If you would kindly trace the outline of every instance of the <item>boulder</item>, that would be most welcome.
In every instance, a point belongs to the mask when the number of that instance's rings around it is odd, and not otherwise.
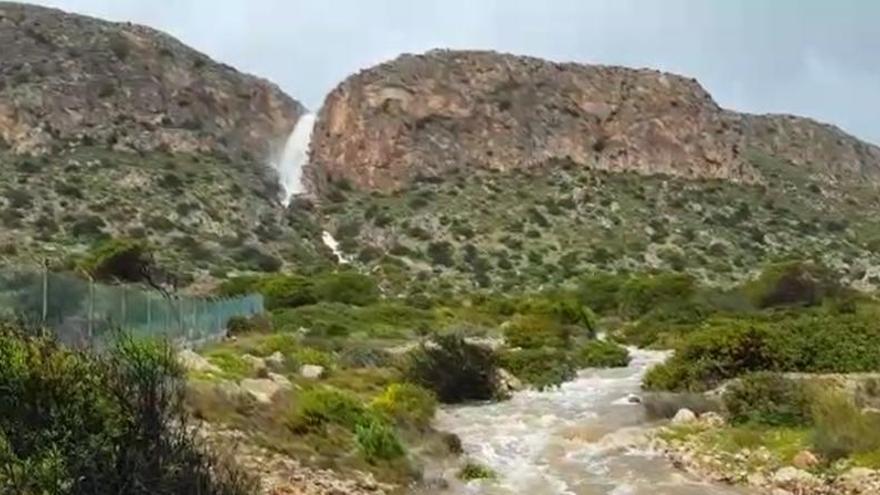
[[[285,364],[285,356],[279,351],[277,351],[263,359],[269,369],[276,372],[282,370]]]
[[[321,378],[323,376],[325,369],[323,366],[317,365],[308,364],[301,366],[299,372],[304,378],[315,379]]]
[[[213,373],[221,373],[220,368],[210,362],[204,357],[188,349],[184,349],[177,354],[178,361],[186,370],[191,371]]]
[[[262,378],[257,379],[243,379],[239,384],[242,391],[255,399],[259,403],[266,404],[270,404],[274,398],[281,390],[282,386],[278,383],[270,379]]]
[[[632,404],[640,404],[642,403],[642,399],[638,395],[632,394],[628,394],[626,397],[626,402]]]
[[[772,477],[773,484],[777,487],[792,491],[796,493],[800,493],[805,491],[817,483],[817,478],[809,472],[791,466],[787,466],[780,469],[775,472]]]
[[[244,354],[241,359],[250,366],[254,373],[258,376],[264,376],[267,371],[267,365],[266,361],[262,358],[249,354]]]
[[[809,469],[814,467],[819,464],[819,460],[815,454],[808,450],[804,450],[800,452],[793,458],[792,465],[800,469]]]
[[[695,413],[688,409],[684,408],[679,410],[671,420],[672,424],[677,425],[687,424],[695,422],[698,419]]]
[[[269,372],[267,378],[271,380],[280,386],[283,390],[288,390],[293,388],[293,384],[286,376],[272,372]]]
[[[509,393],[521,390],[523,389],[523,383],[514,375],[505,369],[499,368],[497,371],[497,381],[499,390],[503,392]]]
[[[702,413],[699,417],[699,422],[707,426],[715,428],[720,427],[725,425],[725,421],[723,417],[719,414],[715,412],[711,412]]]

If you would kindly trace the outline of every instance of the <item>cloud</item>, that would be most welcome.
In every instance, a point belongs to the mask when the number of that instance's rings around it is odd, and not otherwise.
[[[654,67],[696,77],[724,107],[757,113],[780,112],[804,115],[835,124],[863,138],[880,144],[880,58],[880,35],[875,19],[880,18],[880,2],[849,0],[822,2],[795,0],[749,0],[708,2],[700,0],[225,0],[216,3],[203,0],[44,0],[39,3],[110,19],[142,23],[161,29],[219,60],[270,79],[312,108],[319,106],[325,94],[349,74],[404,52],[419,52],[438,47],[491,49],[543,57],[555,60]]]

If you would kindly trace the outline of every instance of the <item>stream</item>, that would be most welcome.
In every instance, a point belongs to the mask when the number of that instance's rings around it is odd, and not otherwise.
[[[468,457],[494,470],[499,475],[494,480],[476,480],[466,483],[455,481],[444,493],[456,495],[749,495],[748,491],[701,482],[677,470],[659,454],[648,451],[639,440],[650,427],[641,405],[629,403],[627,396],[640,393],[641,378],[648,368],[664,360],[668,354],[659,351],[631,350],[632,362],[625,368],[581,371],[576,379],[554,390],[518,392],[510,401],[445,408],[438,415],[438,428],[459,434]],[[454,473],[447,473],[446,479],[455,479]]]

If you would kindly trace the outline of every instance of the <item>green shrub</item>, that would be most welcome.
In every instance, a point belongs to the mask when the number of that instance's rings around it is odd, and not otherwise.
[[[314,293],[318,300],[322,301],[335,302],[359,306],[365,306],[377,302],[380,296],[380,292],[378,286],[374,280],[368,276],[352,271],[344,271],[325,274],[316,278],[314,284]]]
[[[500,356],[500,366],[508,371],[524,382],[540,390],[549,387],[557,386],[576,377],[577,367],[572,357],[564,350],[549,348],[529,348],[504,352]]]
[[[824,298],[833,296],[840,291],[839,285],[835,279],[833,273],[823,266],[803,261],[791,261],[767,266],[757,279],[745,284],[744,289],[755,305],[761,308],[784,306],[811,306],[819,304]]]
[[[718,385],[721,381],[754,371],[837,373],[865,372],[880,369],[880,329],[871,313],[835,314],[817,310],[803,310],[796,312],[774,312],[767,314],[735,318],[712,318],[681,340],[674,356],[665,363],[650,370],[645,377],[644,385],[652,389],[675,390],[705,390]]]
[[[289,419],[289,425],[293,431],[300,433],[322,431],[329,425],[336,425],[353,431],[356,426],[366,421],[367,411],[365,407],[357,397],[350,393],[342,390],[330,387],[322,387],[307,390],[300,394],[294,410]]]
[[[511,347],[517,347],[529,349],[545,347],[560,348],[566,347],[570,344],[572,335],[569,328],[546,316],[534,315],[520,315],[513,319],[504,330],[504,335],[507,345]]]
[[[314,285],[310,279],[297,275],[274,275],[266,278],[257,283],[255,288],[265,296],[266,308],[270,310],[281,308],[292,308],[316,303],[318,299]]]
[[[803,384],[799,381],[788,379],[778,373],[756,372],[742,377],[727,388],[723,395],[724,406],[732,423],[753,423],[774,426],[796,426],[806,424],[810,421],[810,398]]]
[[[242,495],[252,492],[253,486],[239,473],[220,463],[199,444],[184,407],[184,380],[170,346],[158,343],[136,342],[124,337],[100,355],[64,348],[49,338],[28,336],[19,328],[4,323],[0,328],[0,416],[0,489],[3,493],[83,495],[98,493],[113,493],[170,495],[182,493],[200,493],[208,495]]]
[[[473,461],[468,461],[459,471],[457,475],[458,478],[464,481],[468,481],[480,479],[493,479],[497,477],[497,474],[491,469]]]
[[[812,443],[817,453],[832,461],[849,456],[880,450],[880,414],[873,412],[863,412],[849,399],[837,391],[824,391],[816,394],[812,409],[814,424]]]
[[[220,348],[205,352],[205,356],[208,361],[218,367],[227,378],[238,379],[249,376],[252,372],[252,366],[241,358],[243,356],[230,349]]]
[[[396,383],[387,387],[384,392],[372,401],[371,408],[404,425],[413,425],[419,428],[426,428],[432,420],[436,410],[437,402],[432,392],[417,385],[405,383]]]
[[[688,275],[675,273],[664,273],[662,274],[632,277],[624,283],[620,289],[619,298],[621,311],[625,316],[635,317],[643,315],[655,307],[670,303],[688,300],[693,297],[696,291],[696,285],[694,279]]]
[[[369,463],[375,463],[380,460],[385,461],[393,460],[401,457],[405,455],[405,450],[396,433],[389,425],[380,420],[373,418],[355,426],[355,436],[359,449]]]
[[[629,353],[625,347],[610,341],[593,340],[586,343],[576,351],[576,362],[579,367],[607,368],[612,367],[624,367],[628,365],[630,360]]]
[[[467,343],[461,336],[451,334],[437,337],[435,342],[428,343],[412,353],[406,367],[406,375],[410,381],[434,392],[440,402],[447,403],[457,403],[470,400],[488,400],[497,396],[497,361],[493,352],[486,348]]]
[[[443,241],[439,242],[433,242],[428,245],[427,253],[435,266],[441,266],[450,267],[454,265],[453,254],[454,256],[454,247],[448,241]]]
[[[393,356],[388,352],[379,348],[358,346],[346,349],[342,351],[339,357],[339,362],[341,366],[348,368],[367,368],[386,367],[391,364]]]

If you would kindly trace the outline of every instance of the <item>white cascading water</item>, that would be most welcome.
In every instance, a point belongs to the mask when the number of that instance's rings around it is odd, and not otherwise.
[[[630,403],[629,396],[640,393],[640,382],[647,369],[667,358],[669,353],[631,349],[632,361],[627,368],[582,370],[577,378],[553,390],[517,392],[509,401],[486,404],[474,404],[445,408],[438,413],[437,428],[458,434],[469,457],[493,469],[499,476],[495,479],[460,483],[455,478],[455,469],[445,472],[445,478],[452,480],[452,486],[443,492],[427,490],[430,495],[754,495],[756,491],[704,483],[679,472],[661,456],[649,449],[642,440],[650,428],[641,405]]]
[[[283,202],[284,206],[288,206],[293,196],[303,191],[302,180],[302,170],[309,160],[309,149],[312,132],[316,119],[316,114],[308,113],[300,117],[285,144],[282,154],[273,166],[278,172],[279,180],[284,192]]]

